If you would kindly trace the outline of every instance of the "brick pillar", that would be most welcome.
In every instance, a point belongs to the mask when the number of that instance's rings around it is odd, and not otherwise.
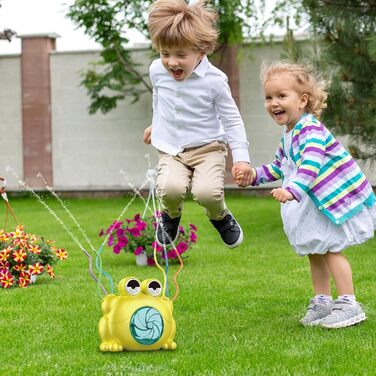
[[[237,62],[238,46],[222,45],[215,54],[211,60],[213,64],[223,71],[227,76],[229,85],[234,99],[240,111],[240,91],[239,72],[239,68]],[[225,184],[235,184],[231,174],[231,170],[233,162],[230,151],[226,164],[226,169]]]
[[[50,61],[50,53],[55,50],[55,41],[58,36],[57,34],[45,34],[41,35],[28,35],[20,36],[22,40],[21,68],[22,104],[23,153],[23,161],[24,169],[23,173],[24,179],[32,188],[40,189],[45,187],[40,179],[35,176],[40,172],[51,187],[53,183],[52,158],[51,104]]]

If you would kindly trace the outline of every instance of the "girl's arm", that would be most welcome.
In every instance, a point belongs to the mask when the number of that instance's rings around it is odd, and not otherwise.
[[[322,166],[325,154],[326,145],[324,127],[320,122],[315,123],[309,123],[301,128],[297,141],[300,152],[300,163],[298,166],[297,173],[294,179],[290,182],[286,188],[294,197],[297,201],[301,200],[303,194],[309,190],[312,186],[317,177]]]
[[[283,156],[282,141],[276,151],[275,157],[272,163],[260,166],[255,168],[255,176],[253,181],[252,186],[257,186],[261,184],[272,182],[282,179],[281,163]]]

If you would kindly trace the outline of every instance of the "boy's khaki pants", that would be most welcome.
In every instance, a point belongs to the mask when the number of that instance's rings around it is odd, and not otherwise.
[[[198,147],[188,148],[175,156],[160,152],[157,183],[157,194],[161,201],[162,210],[166,212],[172,219],[181,216],[183,201],[189,187],[195,200],[206,209],[206,215],[211,219],[218,220],[223,218],[228,212],[224,198],[224,184],[227,149],[225,144],[217,141]]]

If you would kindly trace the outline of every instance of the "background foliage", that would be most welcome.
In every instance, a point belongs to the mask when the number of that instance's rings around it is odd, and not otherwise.
[[[219,22],[220,36],[219,50],[226,45],[239,45],[252,37],[262,37],[266,42],[265,31],[272,26],[286,27],[285,55],[293,59],[308,57],[326,74],[330,83],[328,108],[322,118],[328,127],[336,130],[338,134],[350,136],[351,141],[350,150],[355,157],[365,159],[376,159],[376,0],[276,0],[269,14],[265,14],[266,4],[265,0],[207,0],[219,12]],[[68,16],[90,36],[102,45],[101,60],[89,68],[84,74],[83,84],[91,97],[90,114],[99,110],[105,113],[115,108],[119,100],[129,97],[134,101],[138,100],[141,94],[151,90],[146,72],[139,70],[139,66],[133,61],[130,51],[125,46],[130,42],[125,35],[127,29],[136,29],[147,37],[146,14],[152,0],[77,0],[70,8]],[[294,46],[292,32],[297,27],[309,34],[315,51],[314,55],[304,55]]]

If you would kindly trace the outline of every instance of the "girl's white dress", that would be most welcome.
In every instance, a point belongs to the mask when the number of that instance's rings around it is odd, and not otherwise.
[[[281,212],[284,230],[290,243],[293,247],[298,255],[304,256],[310,254],[324,254],[328,252],[338,252],[352,245],[360,244],[373,237],[376,226],[376,204],[369,208],[365,205],[363,210],[339,226],[335,224],[327,217],[318,210],[308,195],[303,195],[302,200],[298,203],[295,199],[281,205]],[[292,132],[286,132],[286,128],[283,135],[284,140],[285,156],[281,163],[281,169],[284,176],[282,187],[287,186],[288,182],[295,177],[297,170],[296,164],[292,161],[289,153],[292,139]]]

